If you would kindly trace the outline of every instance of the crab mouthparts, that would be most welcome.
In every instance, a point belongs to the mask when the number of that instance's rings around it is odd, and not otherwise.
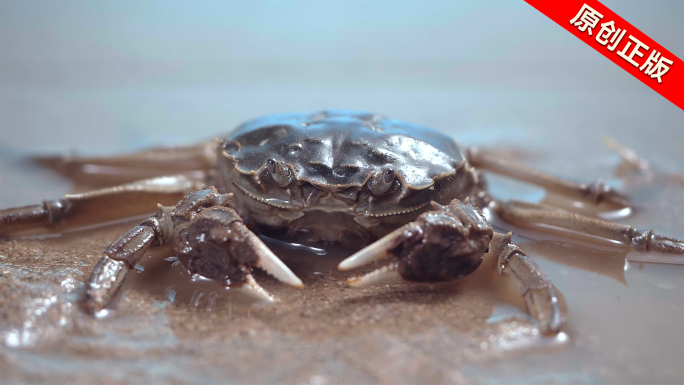
[[[337,191],[321,189],[310,184],[305,184],[300,186],[301,194],[301,201],[292,196],[282,197],[262,197],[243,186],[238,183],[233,184],[246,196],[255,201],[284,210],[293,211],[304,210],[302,211],[319,210],[329,212],[353,212],[357,215],[377,218],[405,214],[421,210],[428,206],[431,202],[426,202],[407,207],[398,207],[392,210],[376,211],[369,209],[369,203],[372,201],[367,198],[361,198],[360,190],[353,188],[349,188]]]

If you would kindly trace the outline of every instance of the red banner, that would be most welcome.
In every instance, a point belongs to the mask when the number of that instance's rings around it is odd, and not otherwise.
[[[680,108],[684,110],[684,62],[596,0],[524,0],[528,3],[592,47]]]

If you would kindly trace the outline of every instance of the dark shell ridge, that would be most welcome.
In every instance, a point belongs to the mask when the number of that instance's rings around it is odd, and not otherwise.
[[[437,176],[451,172],[464,157],[455,142],[447,136],[433,129],[401,121],[388,119],[370,113],[335,110],[311,114],[299,113],[271,115],[245,122],[226,138],[239,142],[241,146],[232,146],[226,150],[236,161],[236,167],[240,172],[251,173],[259,171],[270,158],[285,162],[293,168],[297,180],[306,181],[319,186],[362,186],[373,172],[393,168],[407,184],[415,188],[424,188],[432,185]]]

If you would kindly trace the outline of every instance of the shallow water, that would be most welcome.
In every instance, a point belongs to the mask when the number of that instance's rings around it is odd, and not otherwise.
[[[454,284],[398,286],[352,289],[344,281],[354,273],[337,272],[336,264],[355,250],[336,247],[325,249],[293,245],[271,239],[264,240],[307,285],[300,290],[281,285],[265,273],[257,272],[256,279],[282,302],[268,306],[210,281],[191,278],[175,260],[168,248],[150,252],[130,275],[114,306],[98,320],[83,315],[77,301],[84,280],[104,248],[133,223],[122,223],[48,238],[11,240],[0,242],[1,339],[4,343],[0,349],[4,376],[8,380],[47,382],[88,382],[98,379],[114,382],[270,382],[275,381],[316,383],[337,382],[489,382],[524,383],[667,382],[683,375],[684,266],[640,262],[645,254],[629,252],[613,244],[519,228],[494,220],[496,228],[515,231],[515,241],[538,263],[564,295],[570,312],[570,321],[559,336],[541,336],[524,311],[524,304],[509,280],[496,275],[493,260],[486,260],[474,274]],[[681,185],[628,179],[624,187],[635,202],[636,212],[620,221],[649,226],[653,223],[670,234],[684,233],[682,222],[651,222],[656,218],[668,218],[666,211],[682,201],[655,204],[640,200],[640,191],[657,189],[661,196],[677,195]],[[508,197],[530,196],[528,187],[507,187]]]

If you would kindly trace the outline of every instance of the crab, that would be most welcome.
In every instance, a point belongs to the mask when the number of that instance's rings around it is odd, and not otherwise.
[[[348,280],[352,287],[388,284],[449,282],[463,277],[479,267],[486,253],[495,256],[499,275],[510,276],[542,333],[558,333],[568,317],[558,291],[538,266],[511,239],[511,234],[496,233],[484,214],[485,209],[510,223],[522,226],[541,224],[608,238],[635,250],[684,254],[683,241],[550,206],[516,201],[501,202],[488,195],[483,170],[522,180],[580,201],[626,207],[629,199],[600,182],[589,184],[569,182],[496,157],[476,148],[462,149],[449,137],[432,129],[363,112],[325,111],[311,114],[297,113],[266,116],[244,123],[227,136],[192,146],[149,150],[129,155],[99,158],[65,157],[58,160],[61,170],[76,179],[87,174],[131,179],[148,178],[32,205],[0,211],[0,236],[9,237],[44,231],[56,231],[154,211],[154,203],[160,203],[156,212],[109,245],[87,280],[83,301],[87,313],[97,314],[108,307],[130,271],[150,248],[169,244],[188,273],[215,280],[234,289],[245,290],[267,301],[276,301],[251,275],[256,266],[287,285],[303,288],[303,283],[256,235],[263,233],[283,233],[297,241],[352,244],[367,246],[339,263],[339,270],[351,270],[377,262],[385,264],[374,271]]]

